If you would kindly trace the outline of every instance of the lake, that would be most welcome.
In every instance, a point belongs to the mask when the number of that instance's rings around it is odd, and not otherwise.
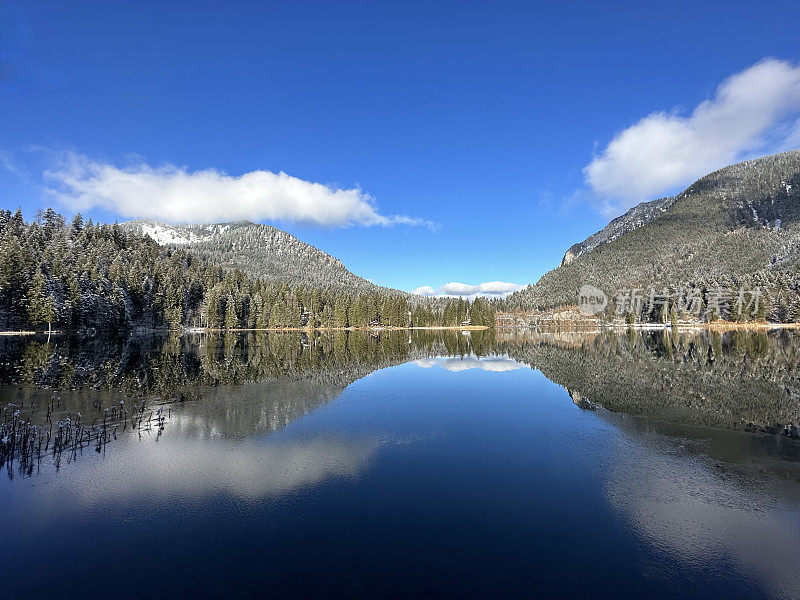
[[[263,334],[0,339],[0,397],[4,439],[0,484],[0,597],[327,597],[799,598],[800,586],[800,336],[794,332],[574,333],[397,331]]]

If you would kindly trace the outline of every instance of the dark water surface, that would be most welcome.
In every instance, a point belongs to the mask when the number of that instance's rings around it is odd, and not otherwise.
[[[100,439],[24,455],[4,448],[0,481],[0,597],[308,597],[799,598],[800,586],[800,340],[792,333],[539,335],[520,333],[338,333],[309,337],[301,334],[70,340],[0,339],[0,398],[6,431],[14,418],[49,428],[47,406],[52,405],[52,422],[81,419],[95,431],[109,407],[118,413]],[[134,406],[141,420],[131,424]],[[163,425],[155,420],[162,405]]]

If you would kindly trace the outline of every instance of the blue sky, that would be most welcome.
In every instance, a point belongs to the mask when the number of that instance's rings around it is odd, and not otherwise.
[[[675,2],[622,3],[444,2],[141,2],[3,2],[0,6],[0,203],[4,209],[21,206],[28,217],[45,205],[106,220],[151,216],[186,222],[246,217],[276,225],[342,259],[351,270],[376,282],[407,290],[456,282],[473,285],[495,281],[529,284],[558,263],[564,251],[632,204],[675,192],[703,173],[736,160],[800,145],[800,52],[797,3]]]

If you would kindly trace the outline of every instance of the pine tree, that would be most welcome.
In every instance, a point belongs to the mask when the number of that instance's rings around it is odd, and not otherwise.
[[[206,303],[206,327],[216,328],[219,324],[219,307],[217,290],[212,288],[207,294]]]
[[[349,307],[348,300],[345,296],[340,296],[335,300],[333,312],[333,323],[335,327],[348,327],[349,325],[348,311]]]
[[[287,320],[285,301],[281,298],[276,298],[271,310],[270,321],[271,326],[274,327],[281,328],[287,326]]]
[[[72,220],[70,228],[73,239],[78,237],[81,232],[83,231],[84,225],[83,219],[81,213],[76,213]]]
[[[334,308],[332,302],[326,302],[324,305],[319,323],[323,327],[334,327]]]
[[[236,302],[232,293],[229,293],[227,299],[225,306],[225,327],[231,329],[238,328],[238,319]]]
[[[261,329],[263,313],[263,299],[259,293],[256,293],[251,296],[249,302],[248,327],[252,329]]]
[[[357,327],[364,327],[369,324],[368,301],[363,295],[357,296],[352,305],[349,312],[349,320],[350,326]]]
[[[55,318],[56,314],[56,309],[54,297],[45,289],[45,278],[41,271],[38,270],[31,283],[28,299],[28,317],[31,323],[35,324],[44,323],[48,323],[48,333],[52,331],[52,322]]]

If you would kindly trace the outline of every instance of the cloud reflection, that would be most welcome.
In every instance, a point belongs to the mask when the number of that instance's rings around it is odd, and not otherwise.
[[[109,448],[107,455],[89,468],[77,468],[66,477],[55,477],[49,485],[40,487],[37,501],[48,503],[44,496],[62,497],[65,491],[72,494],[76,501],[90,505],[100,499],[129,501],[139,497],[198,498],[217,492],[229,494],[244,500],[252,501],[292,492],[333,479],[354,479],[364,472],[378,449],[386,441],[379,439],[318,438],[281,443],[256,439],[248,441],[178,437],[163,437],[156,443],[143,443]]]
[[[519,362],[506,356],[479,357],[473,356],[465,356],[463,357],[438,357],[415,360],[414,364],[423,368],[439,367],[451,372],[458,372],[473,369],[478,369],[491,372],[506,372],[528,367],[523,363]]]
[[[800,526],[793,512],[781,510],[781,504],[774,494],[764,494],[757,481],[718,470],[707,457],[695,456],[675,447],[675,440],[638,435],[623,436],[607,480],[607,498],[649,543],[699,568],[706,568],[715,562],[728,560],[737,565],[739,572],[756,575],[779,597],[800,598]]]

